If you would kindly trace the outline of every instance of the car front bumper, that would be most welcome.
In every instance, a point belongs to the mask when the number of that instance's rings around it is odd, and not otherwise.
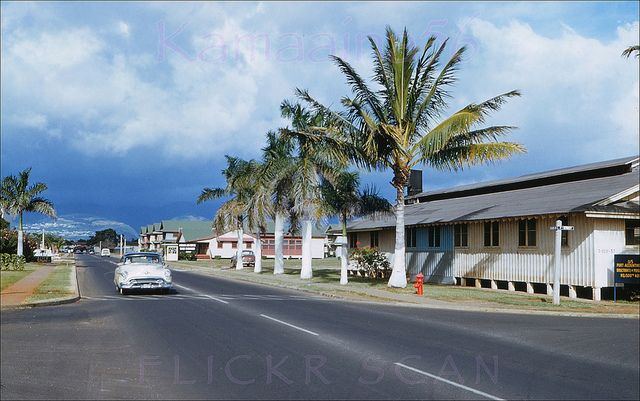
[[[161,278],[138,278],[132,279],[125,280],[120,283],[119,287],[123,289],[169,289],[173,288],[172,282]]]

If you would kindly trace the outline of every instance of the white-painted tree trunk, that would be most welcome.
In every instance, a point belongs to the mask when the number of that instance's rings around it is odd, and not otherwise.
[[[392,273],[388,283],[388,287],[405,288],[407,284],[406,276],[405,253],[405,234],[404,211],[404,196],[403,189],[397,189],[396,218],[395,249],[394,253]]]
[[[312,279],[312,257],[311,252],[312,230],[313,220],[306,218],[302,223],[302,266],[300,274],[300,279]]]
[[[348,254],[347,239],[346,214],[343,214],[342,219],[342,228],[341,251],[341,267],[340,284],[344,285],[348,284],[348,271],[347,273],[348,265]]]
[[[258,230],[256,236],[255,251],[254,253],[255,257],[254,272],[257,273],[261,273],[262,267],[262,263],[261,242],[261,235],[260,230]]]
[[[236,270],[240,270],[243,269],[243,261],[242,257],[243,245],[243,235],[244,237],[243,229],[242,225],[239,225],[237,232],[238,233],[236,261]]]
[[[23,232],[21,228],[19,231],[18,229],[18,235],[17,254],[19,256],[23,256]]]
[[[283,242],[284,230],[284,217],[281,213],[276,213],[275,218],[274,236],[275,238],[275,251],[274,270],[274,274],[283,274],[284,272]]]
[[[348,265],[348,250],[347,245],[348,244],[344,243],[341,246],[342,251],[341,260],[341,264],[340,285],[344,285],[348,284],[348,271],[347,273]]]

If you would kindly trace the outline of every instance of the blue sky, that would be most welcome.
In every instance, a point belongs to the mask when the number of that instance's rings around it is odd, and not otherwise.
[[[3,176],[33,166],[32,178],[50,185],[46,196],[54,202],[62,218],[53,223],[32,214],[25,217],[31,228],[58,229],[77,237],[110,224],[133,236],[142,224],[179,217],[211,218],[219,203],[194,205],[202,187],[224,185],[221,173],[225,153],[247,158],[259,158],[265,132],[283,125],[277,106],[299,86],[326,103],[335,104],[349,89],[327,55],[338,54],[353,64],[365,76],[370,76],[371,67],[366,35],[381,38],[387,24],[400,31],[405,25],[415,42],[422,45],[429,34],[450,38],[449,54],[463,44],[469,48],[450,106],[455,109],[513,89],[521,89],[523,96],[510,102],[488,122],[520,127],[508,139],[525,144],[529,153],[495,165],[471,168],[459,173],[425,171],[425,188],[433,189],[638,154],[638,60],[620,58],[623,49],[638,42],[638,2],[538,2],[526,3],[480,2],[398,3],[304,2],[154,3],[2,2],[1,170]],[[393,198],[389,172],[363,173],[363,182],[376,184],[383,195]]]

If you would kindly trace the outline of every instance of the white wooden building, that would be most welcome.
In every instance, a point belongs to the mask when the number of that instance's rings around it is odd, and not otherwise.
[[[607,297],[613,285],[613,258],[616,253],[638,253],[640,241],[640,217],[638,156],[513,178],[422,193],[408,197],[405,211],[407,272],[412,277],[421,271],[429,281],[435,282],[526,291],[532,293],[550,293],[553,268],[554,234],[550,229],[558,218],[566,225],[574,226],[576,230],[563,233],[561,265],[561,294],[600,299],[603,290]],[[374,246],[394,257],[395,217],[383,219],[362,219],[348,224],[349,246]]]

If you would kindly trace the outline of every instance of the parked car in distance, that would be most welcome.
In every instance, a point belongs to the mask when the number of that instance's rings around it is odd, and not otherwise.
[[[93,249],[91,249],[87,252],[92,255],[96,253],[95,252]]]
[[[114,283],[117,291],[123,295],[132,290],[159,290],[166,292],[172,289],[172,279],[170,270],[163,261],[159,253],[151,252],[135,252],[125,254],[121,259],[114,273]]]
[[[242,253],[242,260],[243,266],[255,266],[255,255],[253,251],[251,250],[243,250]],[[236,264],[237,254],[233,254],[235,255],[231,258],[231,267],[236,267]]]
[[[101,257],[109,257],[110,255],[110,250],[106,248],[105,248],[101,250]]]

